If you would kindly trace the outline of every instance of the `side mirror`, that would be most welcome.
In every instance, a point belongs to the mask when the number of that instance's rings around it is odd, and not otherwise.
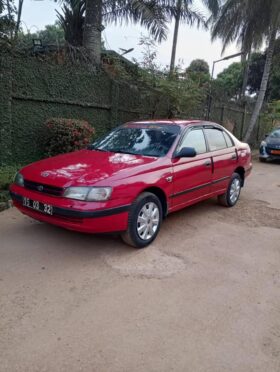
[[[179,152],[179,153],[176,154],[176,157],[181,158],[192,158],[196,156],[197,154],[195,149],[191,147],[186,147],[182,148]]]

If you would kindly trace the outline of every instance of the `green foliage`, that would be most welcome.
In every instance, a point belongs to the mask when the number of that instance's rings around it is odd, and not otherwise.
[[[137,23],[146,28],[154,38],[156,40],[161,41],[166,39],[168,30],[167,25],[167,19],[160,1],[127,0],[109,0],[107,1],[102,1],[103,11],[101,23],[118,23],[128,22]],[[91,4],[88,1],[86,4],[87,10]]]
[[[269,132],[272,128],[276,127],[280,127],[280,100],[276,101],[274,101],[268,104],[266,110],[262,116],[262,126],[264,126],[266,130],[266,132]]]
[[[0,39],[1,39],[7,42],[10,38],[15,27],[15,16],[16,10],[14,4],[14,2],[9,0],[8,1],[0,0]]]
[[[94,133],[94,129],[90,126],[88,122],[79,120],[72,119],[56,118],[52,118],[47,121],[45,125],[46,131],[44,138],[44,142],[45,154],[48,157],[81,149],[86,147],[90,142]]]
[[[267,41],[267,37],[271,31],[272,28],[279,29],[280,25],[280,2],[273,0],[226,0],[222,2],[218,13],[211,19],[212,23],[212,40],[219,38],[223,41],[223,51],[231,42],[236,42],[240,45],[242,50],[248,53],[252,48],[256,50],[262,46],[264,41]]]
[[[214,84],[217,96],[223,96],[226,98],[224,99],[237,97],[242,86],[243,68],[243,64],[236,62],[232,64],[220,74],[218,76]],[[250,94],[258,93],[261,84],[266,58],[266,51],[262,53],[258,52],[252,53],[249,63],[249,72],[247,90]],[[276,41],[276,45],[273,58],[273,62],[271,74],[269,81],[266,99],[269,101],[280,100],[280,38]]]
[[[53,25],[46,25],[44,29],[34,33],[27,33],[19,32],[17,41],[17,45],[20,47],[24,47],[28,48],[33,46],[33,39],[41,39],[43,45],[52,45],[63,46],[65,42],[64,35],[64,31],[62,27],[57,23]]]
[[[22,167],[19,165],[13,165],[15,166],[10,166],[0,167],[0,191],[7,190],[8,190],[9,185],[13,182],[16,172]]]
[[[200,59],[196,59],[191,62],[190,66],[186,69],[186,75],[193,81],[197,83],[198,83],[198,85],[202,87],[209,83],[210,79],[209,67],[208,63],[204,60]]]
[[[22,167],[18,166],[7,166],[3,167],[0,167],[0,212],[5,209],[9,207],[9,203],[8,202],[11,198],[8,190],[10,185],[13,182],[16,172]]]
[[[139,66],[149,73],[154,74],[159,70],[160,70],[160,67],[157,62],[157,50],[155,41],[148,36],[141,35],[139,42],[139,45],[143,47],[142,58],[141,63],[140,61]],[[136,59],[133,61],[137,63]]]
[[[253,53],[250,60],[250,64],[248,84],[248,88],[250,93],[256,93],[259,91],[263,75],[266,58],[267,53],[266,51],[262,53]],[[270,101],[279,100],[280,98],[280,37],[276,41],[271,72],[267,92],[266,99]]]
[[[100,136],[117,125],[131,120],[148,119],[152,117],[161,118],[179,116],[202,117],[201,105],[205,102],[206,89],[201,87],[195,82],[178,72],[170,79],[166,69],[156,69],[147,63],[147,69],[139,68],[133,64],[125,74],[113,78],[102,71],[95,72],[86,62],[72,63],[66,60],[57,60],[57,56],[44,58],[40,58],[23,53],[5,53],[1,50],[0,59],[4,73],[0,81],[0,108],[1,112],[0,131],[0,164],[25,164],[39,159],[45,156],[41,140],[45,138],[44,123],[51,117],[75,118],[86,121],[96,129],[96,137]],[[151,63],[157,65],[156,61],[152,58]]]
[[[186,78],[182,78],[176,75],[171,77],[167,75],[158,79],[156,85],[156,89],[164,96],[168,97],[169,103],[168,117],[173,118],[183,116],[192,116],[197,109],[205,101],[206,95],[206,91],[201,88],[200,84],[196,82],[191,79]]]
[[[85,0],[64,0],[61,9],[61,13],[57,12],[58,20],[60,25],[64,31],[65,39],[68,43],[74,46],[83,46],[83,32],[85,16]]]
[[[23,53],[11,55],[7,53],[1,57],[5,64],[5,73],[0,83],[0,103],[1,115],[0,130],[0,164],[27,163],[40,159],[44,156],[43,150],[40,139],[44,124],[49,118],[54,117],[75,118],[88,121],[96,130],[96,135],[99,136],[111,128],[110,109],[98,109],[100,105],[110,105],[111,95],[111,82],[108,76],[102,72],[98,73],[93,72],[90,65],[85,63],[73,64],[66,61],[57,61],[56,56],[42,59]],[[9,99],[13,93],[13,101]]]
[[[248,85],[248,89],[251,94],[258,92],[261,84],[264,69],[266,57],[267,56],[263,53],[252,53],[249,63],[249,68]]]
[[[157,61],[157,51],[155,42],[150,37],[141,37],[140,41],[140,45],[144,46],[142,56],[142,60],[138,65],[142,68],[139,71],[139,79],[147,85],[155,89],[159,96],[165,97],[168,101],[168,106],[166,116],[172,118],[182,116],[192,116],[206,99],[207,87],[205,84],[208,80],[207,75],[203,73],[186,74],[179,72],[182,70],[180,66],[177,66],[173,74],[170,75],[168,67],[162,68]],[[204,63],[204,68],[206,67]]]
[[[186,72],[191,73],[201,73],[210,75],[209,69],[209,65],[205,60],[201,59],[196,59],[192,61],[189,66],[186,70]]]
[[[222,3],[218,16],[214,18],[214,25],[212,31],[212,39],[219,37],[222,39],[224,48],[230,43],[234,41],[240,44],[242,51],[246,54],[261,47],[265,41],[267,44],[267,56],[265,64],[264,73],[262,77],[261,88],[257,97],[254,109],[251,118],[250,123],[245,134],[244,141],[249,141],[251,135],[257,124],[258,118],[262,109],[268,86],[269,77],[271,70],[273,60],[272,56],[274,51],[275,41],[280,28],[280,1],[270,0],[227,0]]]
[[[243,67],[241,63],[236,62],[231,64],[231,65],[218,75],[216,80],[213,83],[213,87],[214,95],[223,99],[228,100],[233,98],[237,98],[241,91],[242,87],[243,71]]]
[[[9,191],[5,190],[1,191],[0,189],[0,203],[7,202],[9,199],[10,201],[10,196]],[[2,209],[2,204],[0,207],[0,213]]]
[[[269,82],[269,99],[272,100],[280,100],[280,39],[279,37],[276,41],[273,59],[271,75]]]

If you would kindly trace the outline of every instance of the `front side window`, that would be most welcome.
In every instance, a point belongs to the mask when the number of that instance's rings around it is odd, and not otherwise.
[[[197,154],[207,153],[206,152],[206,144],[204,134],[202,130],[203,129],[194,129],[187,133],[179,147],[178,151],[185,147],[191,147],[195,149]]]
[[[224,136],[222,131],[217,129],[211,128],[207,128],[206,127],[205,132],[208,142],[210,151],[214,151],[223,149],[227,148],[227,144]]]
[[[157,157],[161,157],[166,155],[180,132],[180,127],[176,125],[169,125],[149,124],[139,125],[127,124],[114,130],[104,137],[94,143],[91,148],[95,150],[130,154]]]

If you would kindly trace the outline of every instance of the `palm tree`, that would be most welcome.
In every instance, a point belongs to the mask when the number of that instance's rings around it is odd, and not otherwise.
[[[262,38],[266,41],[268,45],[265,65],[260,89],[259,93],[252,115],[244,140],[247,141],[250,139],[253,131],[256,126],[258,118],[260,114],[264,101],[268,85],[269,78],[271,70],[276,39],[277,33],[280,28],[280,2],[273,0],[265,0],[261,1],[259,0],[259,6],[256,10],[255,17],[263,17],[262,28],[259,32],[263,31],[262,32]]]
[[[244,20],[247,18],[246,9],[244,5],[244,0],[227,0],[220,8],[218,14],[209,21],[213,21],[212,34],[212,41],[218,37],[222,39],[223,45],[222,54],[228,45],[234,41],[237,41],[237,45],[239,45],[240,49],[243,53],[241,60],[244,66],[243,81],[241,96],[242,98],[245,94],[248,80],[249,68],[249,63],[252,46],[252,39],[248,25]]]
[[[11,40],[13,36],[13,32],[15,28],[15,20],[14,22],[15,9],[14,4],[9,0],[0,0],[0,37],[9,37]]]
[[[193,7],[194,0],[86,0],[86,17],[84,33],[84,45],[90,52],[95,63],[100,63],[100,46],[101,40],[102,22],[114,22],[131,21],[135,23],[139,23],[148,29],[156,40],[160,41],[167,38],[167,23],[175,18],[175,26],[172,51],[171,64],[170,70],[174,71],[179,25],[182,20],[191,25],[196,24],[199,26],[202,22],[205,26],[205,21],[201,12]],[[219,0],[201,0],[215,16],[219,8]]]
[[[64,32],[65,40],[70,44],[76,46],[82,46],[83,42],[83,33],[85,13],[85,0],[80,1],[74,0],[64,0],[62,7],[62,11],[61,13],[56,10],[59,24],[63,28]]]
[[[17,15],[17,19],[15,27],[15,38],[17,38],[20,27],[21,21],[22,12],[23,4],[24,0],[18,0]]]
[[[101,33],[103,29],[102,22],[126,22],[131,21],[134,23],[139,23],[144,26],[149,30],[156,40],[160,41],[165,38],[167,33],[166,20],[164,15],[157,1],[153,0],[86,0],[86,11],[83,44],[88,51],[94,64],[99,65],[101,57]]]
[[[271,67],[276,36],[280,26],[280,2],[273,0],[226,0],[220,9],[217,15],[214,19],[212,30],[212,39],[221,38],[223,42],[223,50],[230,43],[234,41],[241,45],[244,53],[250,53],[251,49],[257,49],[261,47],[264,41],[268,44],[267,55],[261,86],[254,109],[244,140],[248,141],[256,125],[258,117],[263,105],[268,83]]]
[[[182,21],[192,26],[195,24],[199,27],[201,23],[205,27],[207,27],[207,24],[203,15],[200,11],[193,6],[194,2],[193,0],[185,0],[165,1],[163,0],[159,2],[164,12],[169,20],[175,19],[175,22],[173,38],[171,58],[170,67],[170,74],[174,73],[177,45],[178,35],[180,23]],[[202,2],[211,12],[214,17],[218,13],[220,0],[202,0]]]

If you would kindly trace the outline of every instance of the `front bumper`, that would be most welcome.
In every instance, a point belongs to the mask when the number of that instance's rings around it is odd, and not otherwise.
[[[38,193],[27,190],[16,185],[11,185],[10,192],[14,206],[18,208],[22,213],[42,222],[46,222],[58,226],[71,230],[89,233],[106,233],[123,231],[127,230],[128,222],[128,214],[130,205],[115,206],[101,209],[92,209],[92,203],[90,204],[91,208],[89,211],[87,202],[87,208],[80,209],[69,207],[69,200],[65,200],[65,198],[47,197]],[[27,207],[23,205],[23,196],[40,202],[49,204],[53,206],[53,214],[51,215],[46,214]]]
[[[261,146],[259,150],[259,158],[263,159],[278,160],[280,159],[280,153],[279,155],[275,154],[272,154],[271,151],[276,150],[280,150],[271,148],[273,149],[268,148],[265,146]]]

